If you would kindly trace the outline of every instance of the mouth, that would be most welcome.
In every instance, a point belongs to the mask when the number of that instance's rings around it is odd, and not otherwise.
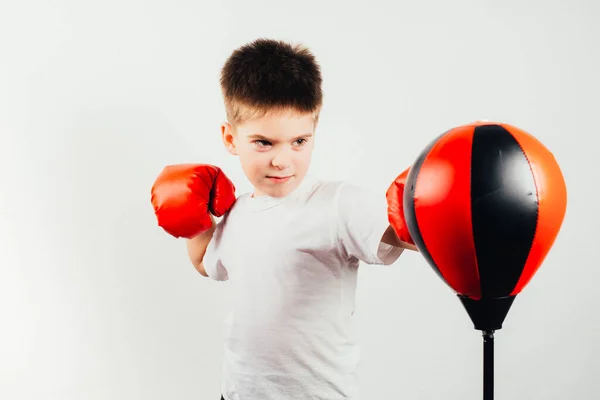
[[[275,176],[267,176],[268,179],[273,182],[281,183],[285,182],[289,180],[294,176],[292,175],[288,176],[281,176],[283,177]]]

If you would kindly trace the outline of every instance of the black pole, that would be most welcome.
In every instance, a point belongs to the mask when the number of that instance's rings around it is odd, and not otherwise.
[[[482,332],[484,349],[483,362],[483,400],[493,400],[494,396],[494,335],[495,331],[502,329],[503,322],[516,296],[503,297],[499,298],[494,297],[490,298],[473,299],[462,295],[458,295],[461,301],[474,324],[474,328]]]
[[[483,377],[483,400],[493,400],[494,396],[494,330],[486,330],[482,333],[484,344]]]

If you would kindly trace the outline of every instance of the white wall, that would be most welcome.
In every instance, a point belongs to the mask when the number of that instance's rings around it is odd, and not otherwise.
[[[172,239],[156,226],[148,192],[155,177],[166,163],[205,162],[221,165],[242,192],[249,189],[236,159],[227,154],[220,143],[219,124],[224,116],[218,84],[219,67],[234,48],[261,35],[309,44],[323,65],[326,99],[312,171],[326,178],[345,178],[382,192],[433,137],[450,127],[478,119],[502,120],[531,132],[553,151],[567,179],[569,198],[567,216],[557,242],[536,277],[516,301],[502,329],[496,336],[496,393],[498,399],[592,399],[600,391],[599,266],[597,233],[599,72],[600,4],[591,0],[553,1],[365,1],[352,5],[348,2],[216,1],[2,1],[0,9],[0,398],[9,400],[219,399],[222,323],[229,306],[229,286],[202,278],[187,261],[184,242]],[[361,270],[356,321],[362,345],[362,390],[367,399],[481,399],[482,340],[456,298],[417,253],[409,253],[391,268],[370,267]]]

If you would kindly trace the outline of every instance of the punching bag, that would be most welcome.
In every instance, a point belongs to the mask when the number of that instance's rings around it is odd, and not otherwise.
[[[492,359],[493,331],[500,329],[515,297],[526,287],[542,263],[556,239],[565,215],[567,198],[565,182],[559,166],[551,152],[537,139],[523,130],[504,123],[477,122],[451,129],[434,139],[422,152],[413,164],[407,177],[403,201],[406,223],[416,246],[437,275],[457,294],[475,327],[484,332],[484,399],[492,399]]]

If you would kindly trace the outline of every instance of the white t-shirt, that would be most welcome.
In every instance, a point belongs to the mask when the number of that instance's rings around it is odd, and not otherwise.
[[[320,181],[309,176],[293,192],[283,198],[264,196],[254,197],[249,193],[241,195],[231,209],[218,224],[204,257],[204,267],[210,278],[220,281],[228,280],[232,290],[232,310],[226,321],[222,389],[225,400],[316,400],[359,399],[357,372],[359,353],[352,325],[355,303],[355,293],[359,260],[369,264],[389,265],[396,261],[403,250],[380,241],[388,225],[386,195],[377,196],[350,183]]]

